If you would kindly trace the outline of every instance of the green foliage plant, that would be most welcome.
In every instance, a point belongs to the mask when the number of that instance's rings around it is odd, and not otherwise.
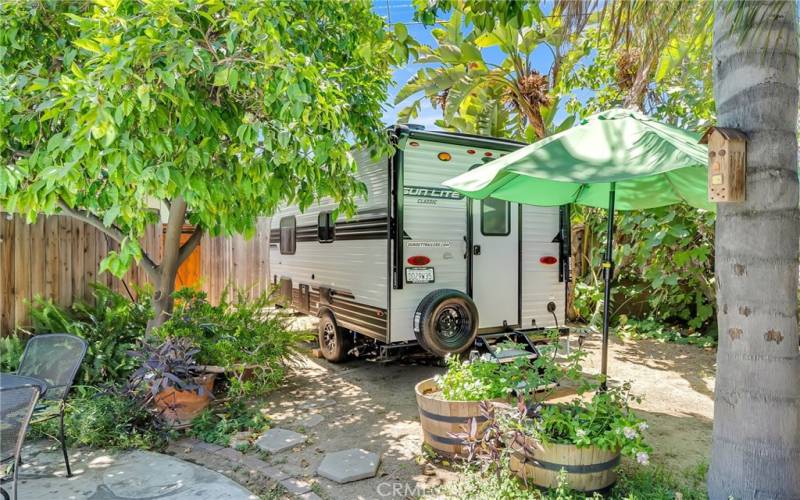
[[[65,420],[65,433],[69,441],[75,445],[109,449],[127,449],[131,448],[152,449],[160,449],[166,444],[167,434],[156,419],[154,415],[140,400],[122,388],[101,388],[86,386],[76,386],[72,395],[67,401]],[[58,419],[51,419],[32,425],[32,437],[58,436]]]
[[[569,379],[576,380],[580,378],[580,362],[585,356],[585,352],[578,350],[573,351],[557,363],[555,359],[556,352],[548,353],[546,348],[541,348],[544,354],[533,360],[523,356],[517,357],[508,362],[498,363],[489,353],[475,359],[462,360],[457,356],[450,355],[446,359],[447,371],[442,375],[436,375],[435,381],[442,392],[443,399],[453,401],[476,401],[502,399],[509,399],[515,394],[531,394],[542,398],[558,383]],[[505,349],[521,348],[511,342],[498,344],[497,349],[500,353]],[[550,332],[551,343],[557,342],[557,332]]]
[[[87,352],[76,377],[76,383],[87,385],[124,384],[132,371],[136,368],[137,362],[128,353],[144,335],[146,325],[152,314],[148,289],[138,290],[137,299],[133,300],[100,284],[92,284],[92,301],[79,300],[67,308],[60,307],[51,300],[38,297],[34,299],[30,307],[32,322],[32,333],[66,333],[78,336],[86,340],[88,344]]]
[[[256,408],[249,406],[242,401],[234,401],[226,404],[205,410],[192,421],[192,425],[188,432],[192,436],[203,441],[223,446],[229,446],[232,435],[242,432],[249,432],[252,438],[269,429],[270,423],[269,419]]]
[[[22,213],[32,222],[39,213],[68,215],[96,227],[120,246],[102,261],[100,269],[121,276],[137,262],[155,285],[153,328],[167,319],[177,270],[204,234],[253,236],[257,217],[270,214],[281,202],[297,202],[302,208],[323,197],[333,198],[344,213],[351,213],[366,187],[355,178],[350,148],[355,141],[381,155],[390,149],[381,119],[394,56],[408,56],[406,37],[394,37],[368,0],[306,0],[246,1],[102,0],[71,2],[50,0],[39,2],[0,2],[0,204],[8,211]],[[160,211],[169,215],[160,256],[144,252],[139,243],[148,225],[162,223]],[[194,236],[181,245],[181,227],[187,222],[195,226]]]
[[[24,350],[26,340],[23,339],[21,335],[14,334],[4,337],[0,337],[0,371],[8,373],[16,371],[19,365],[20,359]]]
[[[687,330],[687,334],[713,332],[716,295],[714,276],[714,213],[679,205],[670,207],[617,214],[615,221],[616,229],[614,247],[616,281],[612,307],[613,314],[618,318],[623,314],[641,320],[650,319],[662,325],[673,325]],[[601,279],[595,270],[600,268],[603,250],[606,219],[605,212],[589,208],[575,208],[573,222],[584,225],[587,250],[582,256],[587,273],[576,278],[575,308],[581,319],[595,324],[603,317],[597,313],[602,309]]]
[[[246,289],[225,290],[218,305],[214,305],[209,302],[205,293],[187,287],[175,293],[176,304],[173,317],[154,332],[161,338],[189,338],[199,349],[197,359],[200,364],[221,366],[227,370],[231,395],[252,395],[265,392],[277,386],[285,375],[285,361],[294,354],[297,343],[308,338],[308,334],[292,331],[287,325],[288,317],[285,311],[275,308],[276,291],[265,292],[252,299]]]

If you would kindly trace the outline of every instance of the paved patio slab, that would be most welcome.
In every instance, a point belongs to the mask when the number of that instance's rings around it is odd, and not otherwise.
[[[363,479],[370,478],[376,475],[380,460],[377,454],[361,449],[351,449],[327,454],[320,464],[317,473],[321,476],[339,483],[346,483]]]
[[[271,453],[277,453],[292,448],[301,444],[305,443],[306,439],[305,435],[292,431],[280,428],[275,428],[268,430],[261,435],[255,443],[258,448]]]
[[[84,449],[70,450],[73,477],[67,478],[60,450],[46,448],[46,444],[37,443],[27,447],[23,453],[25,463],[20,471],[19,498],[43,499],[133,500],[137,499],[196,500],[200,499],[251,500],[257,497],[237,483],[218,473],[167,455],[144,451],[110,452]]]

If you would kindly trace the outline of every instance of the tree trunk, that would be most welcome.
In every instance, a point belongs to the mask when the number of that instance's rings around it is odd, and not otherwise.
[[[187,206],[185,200],[180,197],[171,201],[166,231],[163,238],[163,254],[161,262],[158,267],[159,278],[155,284],[155,290],[151,302],[153,308],[154,316],[147,324],[148,335],[152,329],[161,325],[168,320],[172,312],[173,300],[173,295],[177,273],[180,263],[181,248],[180,239],[182,229],[185,219]]]
[[[712,454],[707,487],[711,499],[800,498],[800,359],[798,355],[797,295],[798,285],[798,242],[800,238],[800,214],[798,208],[797,118],[798,108],[798,61],[796,3],[784,2],[776,19],[769,15],[745,40],[730,32],[735,10],[759,4],[738,3],[730,13],[722,1],[716,3],[713,56],[715,96],[719,126],[737,128],[748,134],[746,202],[719,205],[716,227],[716,265],[719,336]]]

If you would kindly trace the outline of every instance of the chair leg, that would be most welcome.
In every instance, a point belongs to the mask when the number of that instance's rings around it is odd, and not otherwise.
[[[13,476],[13,500],[17,500],[18,494],[18,472],[20,463],[19,462],[19,454],[18,454],[15,461],[14,465]]]
[[[60,433],[59,438],[66,467],[66,477],[72,477],[72,475],[68,457],[64,428],[64,409],[62,406],[60,413]]]

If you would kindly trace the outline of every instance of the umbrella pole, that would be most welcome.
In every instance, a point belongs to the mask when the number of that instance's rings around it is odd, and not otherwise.
[[[612,250],[614,227],[615,195],[615,182],[610,182],[607,230],[607,239],[606,248],[603,265],[604,277],[603,329],[602,332],[602,347],[601,372],[603,379],[601,390],[605,390],[607,387],[606,383],[608,355],[609,331],[609,322],[611,294],[611,285],[613,277],[613,259]]]

